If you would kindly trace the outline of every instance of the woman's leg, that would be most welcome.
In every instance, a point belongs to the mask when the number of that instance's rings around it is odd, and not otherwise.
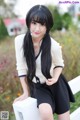
[[[42,120],[54,120],[53,115],[52,109],[50,105],[47,103],[42,103],[39,105],[39,109]]]
[[[58,116],[58,120],[70,120],[70,112],[68,111],[62,114],[59,114]]]

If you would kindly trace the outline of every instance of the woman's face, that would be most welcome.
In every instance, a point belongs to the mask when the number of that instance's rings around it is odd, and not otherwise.
[[[30,30],[32,38],[37,39],[42,39],[43,38],[45,34],[47,29],[46,28],[45,24],[43,25],[40,23],[32,21],[30,25]]]

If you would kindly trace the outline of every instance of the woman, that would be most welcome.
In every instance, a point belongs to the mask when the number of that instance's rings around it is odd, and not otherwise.
[[[17,63],[18,76],[20,77],[20,81],[23,89],[23,94],[19,97],[14,100],[14,102],[25,99],[30,96],[33,97],[35,97],[37,100],[37,105],[39,109],[42,120],[54,120],[53,115],[53,113],[57,113],[58,115],[58,120],[70,120],[69,110],[70,108],[69,102],[74,102],[74,98],[70,88],[64,77],[61,73],[64,66],[64,62],[62,56],[61,46],[52,38],[50,37],[49,32],[53,25],[53,20],[51,12],[48,9],[48,8],[42,5],[37,5],[33,7],[29,10],[29,11],[26,18],[26,24],[28,29],[26,34],[24,35],[19,35],[19,36],[15,38],[16,61]]]

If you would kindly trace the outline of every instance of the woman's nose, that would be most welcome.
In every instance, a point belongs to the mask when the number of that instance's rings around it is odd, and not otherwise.
[[[37,31],[41,30],[40,29],[40,26],[38,24],[35,29]]]

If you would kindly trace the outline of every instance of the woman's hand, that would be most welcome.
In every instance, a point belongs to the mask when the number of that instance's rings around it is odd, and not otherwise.
[[[46,84],[50,86],[51,85],[56,83],[57,81],[57,79],[53,78],[46,80]]]
[[[13,103],[15,103],[15,102],[23,100],[29,97],[27,93],[23,93],[23,94],[15,99]]]
[[[62,67],[58,67],[54,69],[53,70],[53,78],[51,78],[47,80],[46,79],[46,84],[50,86],[50,85],[55,84],[58,80],[59,77],[61,73],[63,68]]]

